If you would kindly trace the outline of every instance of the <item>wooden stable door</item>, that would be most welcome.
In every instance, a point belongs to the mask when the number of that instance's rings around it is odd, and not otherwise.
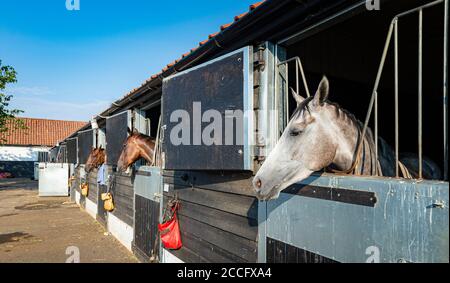
[[[205,170],[251,170],[252,166],[253,120],[253,47],[246,47],[213,60],[166,78],[163,83],[162,100],[163,148],[165,164],[164,169]]]

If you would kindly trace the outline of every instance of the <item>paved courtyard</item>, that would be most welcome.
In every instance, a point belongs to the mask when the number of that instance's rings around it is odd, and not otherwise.
[[[106,233],[105,229],[89,215],[83,211],[67,197],[38,197],[37,182],[26,179],[0,179],[0,263],[11,262],[45,262],[64,263],[68,259],[75,258],[79,251],[79,258],[81,263],[101,263],[110,262],[133,263],[138,262],[136,258],[112,236]]]

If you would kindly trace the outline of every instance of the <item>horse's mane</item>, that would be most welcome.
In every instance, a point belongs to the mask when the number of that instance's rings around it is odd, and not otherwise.
[[[371,165],[370,172],[371,175],[378,175],[378,171],[377,169],[378,163],[377,158],[375,155],[375,142],[373,134],[371,128],[367,127],[364,138],[363,144],[363,148],[364,154],[367,154],[371,161]],[[326,103],[334,108],[337,118],[341,118],[348,119],[357,129],[359,136],[363,135],[363,130],[364,126],[362,122],[358,119],[357,119],[355,115],[346,109],[341,107],[338,103],[331,102],[327,100]],[[366,173],[363,165],[358,171],[362,174]],[[364,148],[364,141],[367,142],[368,148]]]
[[[358,129],[362,130],[363,125],[361,121],[356,118],[354,114],[344,108],[341,107],[338,103],[329,101],[330,100],[326,100],[325,103],[329,105],[334,107],[336,116],[341,119],[342,114],[358,127]],[[303,101],[301,103],[296,109],[292,115],[291,114],[291,119],[296,116],[300,114],[303,110],[310,112],[309,103],[313,100],[314,96],[310,96]]]
[[[150,136],[144,134],[140,134],[139,137],[140,138],[146,140],[148,140],[155,141],[156,139]]]
[[[139,139],[141,139],[155,141],[156,139],[148,135],[141,133],[139,133],[135,136]],[[133,136],[128,136],[131,137]]]
[[[342,118],[342,116],[349,119],[350,121],[356,125],[358,129],[362,131],[363,127],[363,123],[358,119],[357,119],[355,115],[346,109],[341,107],[338,103],[329,101],[327,99],[326,103],[331,106],[334,107],[337,118]],[[370,132],[370,128],[366,128],[369,130]]]
[[[309,105],[308,105],[311,100],[312,102],[313,97],[311,96],[310,96],[300,103],[297,107],[293,114],[291,115],[291,119],[295,117],[301,113],[304,109],[310,112]]]

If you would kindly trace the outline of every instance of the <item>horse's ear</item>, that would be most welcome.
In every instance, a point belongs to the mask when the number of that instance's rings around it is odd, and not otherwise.
[[[133,130],[132,134],[135,135],[139,135],[140,134],[138,130],[135,128],[133,128]]]
[[[130,136],[132,133],[132,132],[130,128],[128,126],[127,128],[127,132]]]
[[[101,150],[103,150],[102,145],[100,145],[99,148]]]
[[[306,99],[294,91],[294,89],[292,87],[290,88],[292,95],[296,101],[297,105],[298,106]]]
[[[329,92],[329,82],[326,76],[323,76],[323,77],[319,85],[316,93],[313,100],[315,105],[321,105],[327,100]]]

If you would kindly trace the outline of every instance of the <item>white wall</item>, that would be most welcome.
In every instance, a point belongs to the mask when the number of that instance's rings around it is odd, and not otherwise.
[[[111,213],[108,213],[107,222],[108,231],[121,243],[129,250],[131,251],[132,247],[132,243],[134,235],[134,229],[118,218]]]
[[[41,151],[47,151],[50,149],[47,147],[31,147],[9,146],[0,146],[0,161],[38,161],[38,152]]]

